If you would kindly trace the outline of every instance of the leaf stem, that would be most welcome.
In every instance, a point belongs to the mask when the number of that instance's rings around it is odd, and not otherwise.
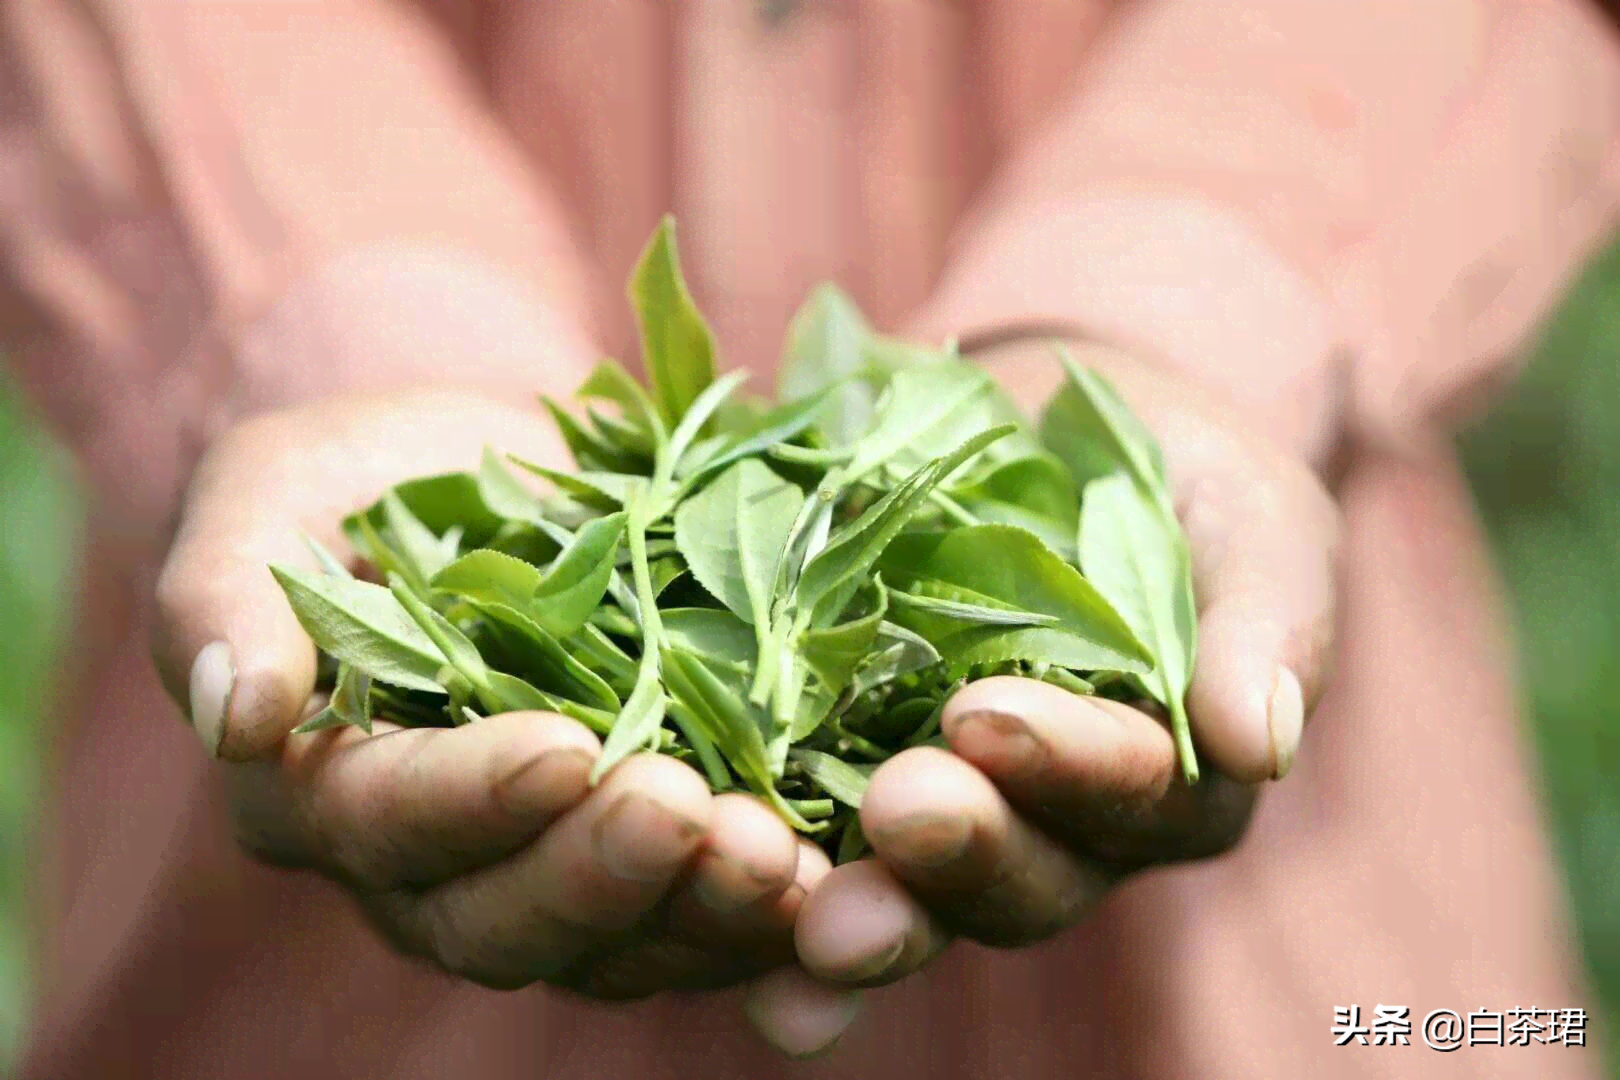
[[[717,792],[726,791],[733,786],[731,774],[714,744],[693,720],[686,709],[677,705],[671,705],[670,714],[687,739],[703,767],[705,776],[711,788]]]
[[[790,806],[804,818],[811,821],[820,820],[832,817],[836,810],[836,804],[831,798],[824,799],[798,800],[787,800]]]
[[[851,749],[876,762],[887,760],[892,754],[863,737],[848,730],[839,718],[830,718],[827,727],[840,739],[846,742]]]

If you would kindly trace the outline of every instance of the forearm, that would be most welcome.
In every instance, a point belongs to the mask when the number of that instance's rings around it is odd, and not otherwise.
[[[485,109],[448,44],[407,6],[367,2],[317,4],[254,2],[14,7],[1,33],[18,92],[5,95],[0,275],[5,341],[27,384],[103,486],[143,520],[166,513],[196,455],[218,429],[241,415],[328,392],[446,380],[505,394],[568,375],[590,353],[584,286],[563,215]]]
[[[1161,0],[1126,9],[1084,72],[1072,106],[1016,157],[960,236],[946,275],[915,327],[934,336],[1020,320],[1068,323],[1207,379],[1254,413],[1268,430],[1310,456],[1324,456],[1343,422],[1397,440],[1441,417],[1462,391],[1501,367],[1587,251],[1606,234],[1620,200],[1620,53],[1596,9],[1579,2],[1313,3],[1285,0],[1237,5],[1208,0]]]

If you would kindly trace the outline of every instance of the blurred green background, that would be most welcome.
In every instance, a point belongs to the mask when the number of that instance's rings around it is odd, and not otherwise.
[[[1539,758],[1542,787],[1604,1016],[1598,1023],[1620,1039],[1620,792],[1620,720],[1613,712],[1620,693],[1620,602],[1620,250],[1619,245],[1595,261],[1540,337],[1525,376],[1509,401],[1461,440],[1464,457],[1514,603],[1526,671],[1535,673],[1526,690],[1531,739]],[[0,657],[6,657],[9,677],[0,681],[0,1074],[15,1056],[26,1021],[32,956],[22,914],[34,862],[30,859],[43,760],[43,678],[60,643],[78,504],[65,462],[0,384]],[[1614,1053],[1613,1075],[1620,1077],[1620,1053]]]

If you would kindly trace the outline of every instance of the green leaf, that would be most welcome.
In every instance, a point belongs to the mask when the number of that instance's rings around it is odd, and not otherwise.
[[[875,766],[861,767],[849,764],[830,754],[807,749],[796,749],[789,752],[789,759],[797,763],[811,780],[839,802],[858,810]]]
[[[644,387],[615,360],[603,358],[595,367],[577,391],[577,396],[609,401],[619,406],[625,418],[639,422],[656,446],[663,442],[666,429],[656,406]]]
[[[311,535],[305,533],[301,536],[306,545],[315,557],[326,574],[342,578],[354,578],[347,566],[323,545]]]
[[[880,627],[888,610],[889,593],[879,577],[873,581],[874,597],[866,613],[854,619],[834,626],[814,629],[805,632],[799,639],[799,651],[805,662],[821,681],[836,693],[844,688],[857,668],[872,650]]]
[[[1028,611],[996,600],[963,587],[920,577],[905,591],[892,592],[892,600],[902,609],[968,624],[1006,626],[1043,626],[1059,622],[1056,616]]]
[[[588,471],[607,472],[634,472],[644,463],[638,455],[626,452],[593,430],[584,426],[566,407],[548,396],[542,395],[539,400],[547,410],[568,448],[577,468]]]
[[[695,655],[712,665],[725,667],[740,673],[750,672],[757,660],[757,644],[753,629],[731,612],[709,608],[678,608],[661,611],[660,616],[664,638],[668,646]]]
[[[897,609],[893,620],[926,636],[947,659],[957,663],[987,663],[1018,658],[1085,670],[1100,669],[1145,672],[1154,660],[1123,619],[1089,581],[1029,533],[1004,525],[982,525],[900,536],[886,551],[880,565],[885,578],[902,590],[923,579],[956,586],[1015,609],[1054,617],[1056,621],[1045,627],[976,626],[958,630],[960,623],[940,620]]]
[[[410,566],[417,583],[424,583],[447,562],[439,537],[414,515],[394,491],[389,491],[381,498],[384,518],[396,549]]]
[[[708,427],[710,419],[723,402],[749,377],[747,371],[733,371],[707,385],[692,402],[671,435],[657,477],[658,481],[667,482],[674,474],[674,466],[692,445],[697,436]]]
[[[318,647],[341,661],[351,665],[381,682],[409,689],[442,693],[438,675],[447,663],[445,656],[409,615],[389,589],[361,581],[309,573],[294,567],[272,564],[271,571],[286,594],[298,620]]]
[[[769,618],[777,566],[790,528],[805,499],[799,487],[783,480],[755,459],[744,459],[680,504],[675,513],[675,542],[698,584],[740,618],[751,625],[765,625]]]
[[[495,670],[489,670],[486,674],[486,684],[480,696],[492,713],[528,711],[556,711],[556,698],[540,690],[521,678]]]
[[[1105,379],[1076,363],[1065,347],[1055,346],[1070,381],[1049,403],[1042,420],[1041,433],[1043,442],[1071,470],[1077,488],[1083,489],[1093,480],[1121,468],[1128,470],[1146,492],[1159,492],[1165,488],[1165,469],[1161,452],[1154,438]]]
[[[1034,533],[1068,561],[1077,561],[1076,540],[1079,517],[1079,490],[1070,471],[1055,455],[1044,451],[1035,452],[1000,463],[992,471],[971,485],[953,488],[951,494],[981,521],[1019,526]]]
[[[629,295],[638,323],[651,395],[666,426],[673,428],[715,378],[714,345],[712,334],[692,300],[680,268],[673,217],[665,216],[638,262],[631,279]]]
[[[531,595],[528,609],[538,623],[558,638],[566,637],[583,626],[600,603],[613,577],[617,554],[626,523],[626,514],[619,512],[587,523],[548,570]]]
[[[522,468],[549,481],[559,490],[589,505],[611,511],[616,510],[625,505],[631,493],[647,481],[644,477],[631,473],[591,471],[563,472],[509,454],[509,459]]]
[[[622,684],[626,695],[634,684],[637,673],[637,663],[598,628],[588,623],[563,643],[566,651],[605,677],[605,681],[616,688]]]
[[[929,667],[941,661],[940,653],[925,639],[913,632],[891,622],[883,622],[879,627],[873,643],[872,650],[852,674],[850,697],[857,697],[877,687],[885,685],[904,675]]]
[[[871,849],[861,828],[858,814],[852,814],[844,827],[836,853],[835,864],[842,865],[856,861],[866,855]]]
[[[345,726],[359,726],[368,736],[373,732],[370,701],[371,679],[363,671],[343,663],[339,668],[335,685],[328,705],[292,731],[298,734]]]
[[[383,575],[396,574],[406,579],[414,589],[425,590],[426,583],[413,562],[397,548],[390,538],[385,537],[368,514],[354,516],[350,524],[353,530],[350,538],[352,546]]]
[[[825,548],[806,564],[797,584],[797,604],[824,622],[836,618],[843,606],[835,601],[847,598],[859,584],[858,579],[867,572],[931,492],[948,475],[997,439],[1009,434],[1011,427],[1001,427],[977,434],[951,452],[924,465],[865,512],[830,537]],[[831,597],[835,603],[825,603]]]
[[[455,527],[463,529],[463,541],[472,546],[482,546],[506,522],[484,499],[478,477],[463,472],[422,477],[401,482],[392,489],[392,494],[431,532],[441,535]],[[376,530],[388,528],[381,500],[360,514],[350,515],[344,522],[344,533],[357,548],[357,519],[364,516]]]
[[[690,476],[689,482],[694,484],[737,461],[753,457],[799,436],[809,429],[828,406],[834,387],[829,387],[771,410],[751,429],[728,440]]]
[[[470,599],[499,602],[523,610],[541,585],[542,573],[538,568],[524,561],[491,549],[478,549],[468,553],[440,570],[428,583],[432,588]]]
[[[688,572],[683,560],[677,555],[671,555],[662,558],[649,560],[649,569],[654,599],[660,598],[668,588]]]
[[[949,451],[963,439],[993,426],[990,422],[975,424],[968,415],[976,404],[983,404],[995,386],[986,372],[965,364],[954,363],[916,371],[901,371],[894,376],[884,394],[874,427],[857,441],[845,472],[851,481],[858,480],[880,466],[891,462],[909,468]]]
[[[590,781],[593,785],[622,760],[653,745],[665,717],[667,700],[659,681],[656,666],[644,665],[634,690],[615,719],[591,772]]]
[[[603,413],[587,405],[585,412],[598,439],[613,448],[616,456],[626,460],[651,461],[655,459],[661,448],[654,434],[646,429],[609,414]]]
[[[661,665],[671,693],[700,719],[718,749],[749,786],[762,793],[774,791],[762,727],[768,721],[761,710],[749,704],[744,696],[724,681],[699,658],[675,647],[664,650]]]
[[[501,666],[518,668],[544,689],[550,689],[584,703],[616,712],[620,707],[620,699],[607,682],[572,655],[551,635],[521,611],[503,603],[475,600],[470,604],[487,622],[486,630],[494,645],[513,662]]]
[[[783,401],[791,403],[822,393],[830,393],[830,406],[822,417],[823,430],[834,445],[850,445],[870,428],[875,392],[858,377],[866,363],[864,349],[871,332],[855,304],[833,284],[823,284],[814,289],[789,325],[778,375],[778,394]]]
[[[420,599],[404,580],[391,574],[390,588],[397,600],[458,673],[480,693],[488,687],[488,668],[474,643],[450,622]]]
[[[538,497],[526,488],[511,472],[494,450],[486,446],[483,451],[479,472],[476,479],[478,492],[484,503],[495,513],[509,520],[530,523],[540,520],[540,505]]]
[[[1152,652],[1157,663],[1153,671],[1140,677],[1141,686],[1171,711],[1172,729],[1187,780],[1196,780],[1198,772],[1184,701],[1195,658],[1196,624],[1188,547],[1179,526],[1126,474],[1118,473],[1089,482],[1084,491],[1079,543],[1082,565],[1090,580]]]

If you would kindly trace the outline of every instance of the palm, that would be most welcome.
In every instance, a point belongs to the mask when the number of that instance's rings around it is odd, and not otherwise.
[[[336,548],[341,518],[406,478],[475,468],[486,445],[562,465],[562,448],[549,422],[530,412],[455,393],[421,393],[391,398],[335,400],[254,420],[222,438],[200,466],[159,585],[158,663],[211,751],[234,762],[228,776],[238,834],[253,853],[279,863],[314,868],[346,885],[395,944],[482,984],[511,988],[540,980],[598,996],[621,997],[736,982],[792,959],[792,925],[799,901],[828,864],[761,804],[746,796],[713,796],[697,773],[673,759],[644,754],[624,761],[592,789],[587,776],[600,747],[595,735],[573,720],[545,713],[509,713],[462,727],[288,733],[315,706],[315,652],[265,566],[311,563],[303,532]]]

